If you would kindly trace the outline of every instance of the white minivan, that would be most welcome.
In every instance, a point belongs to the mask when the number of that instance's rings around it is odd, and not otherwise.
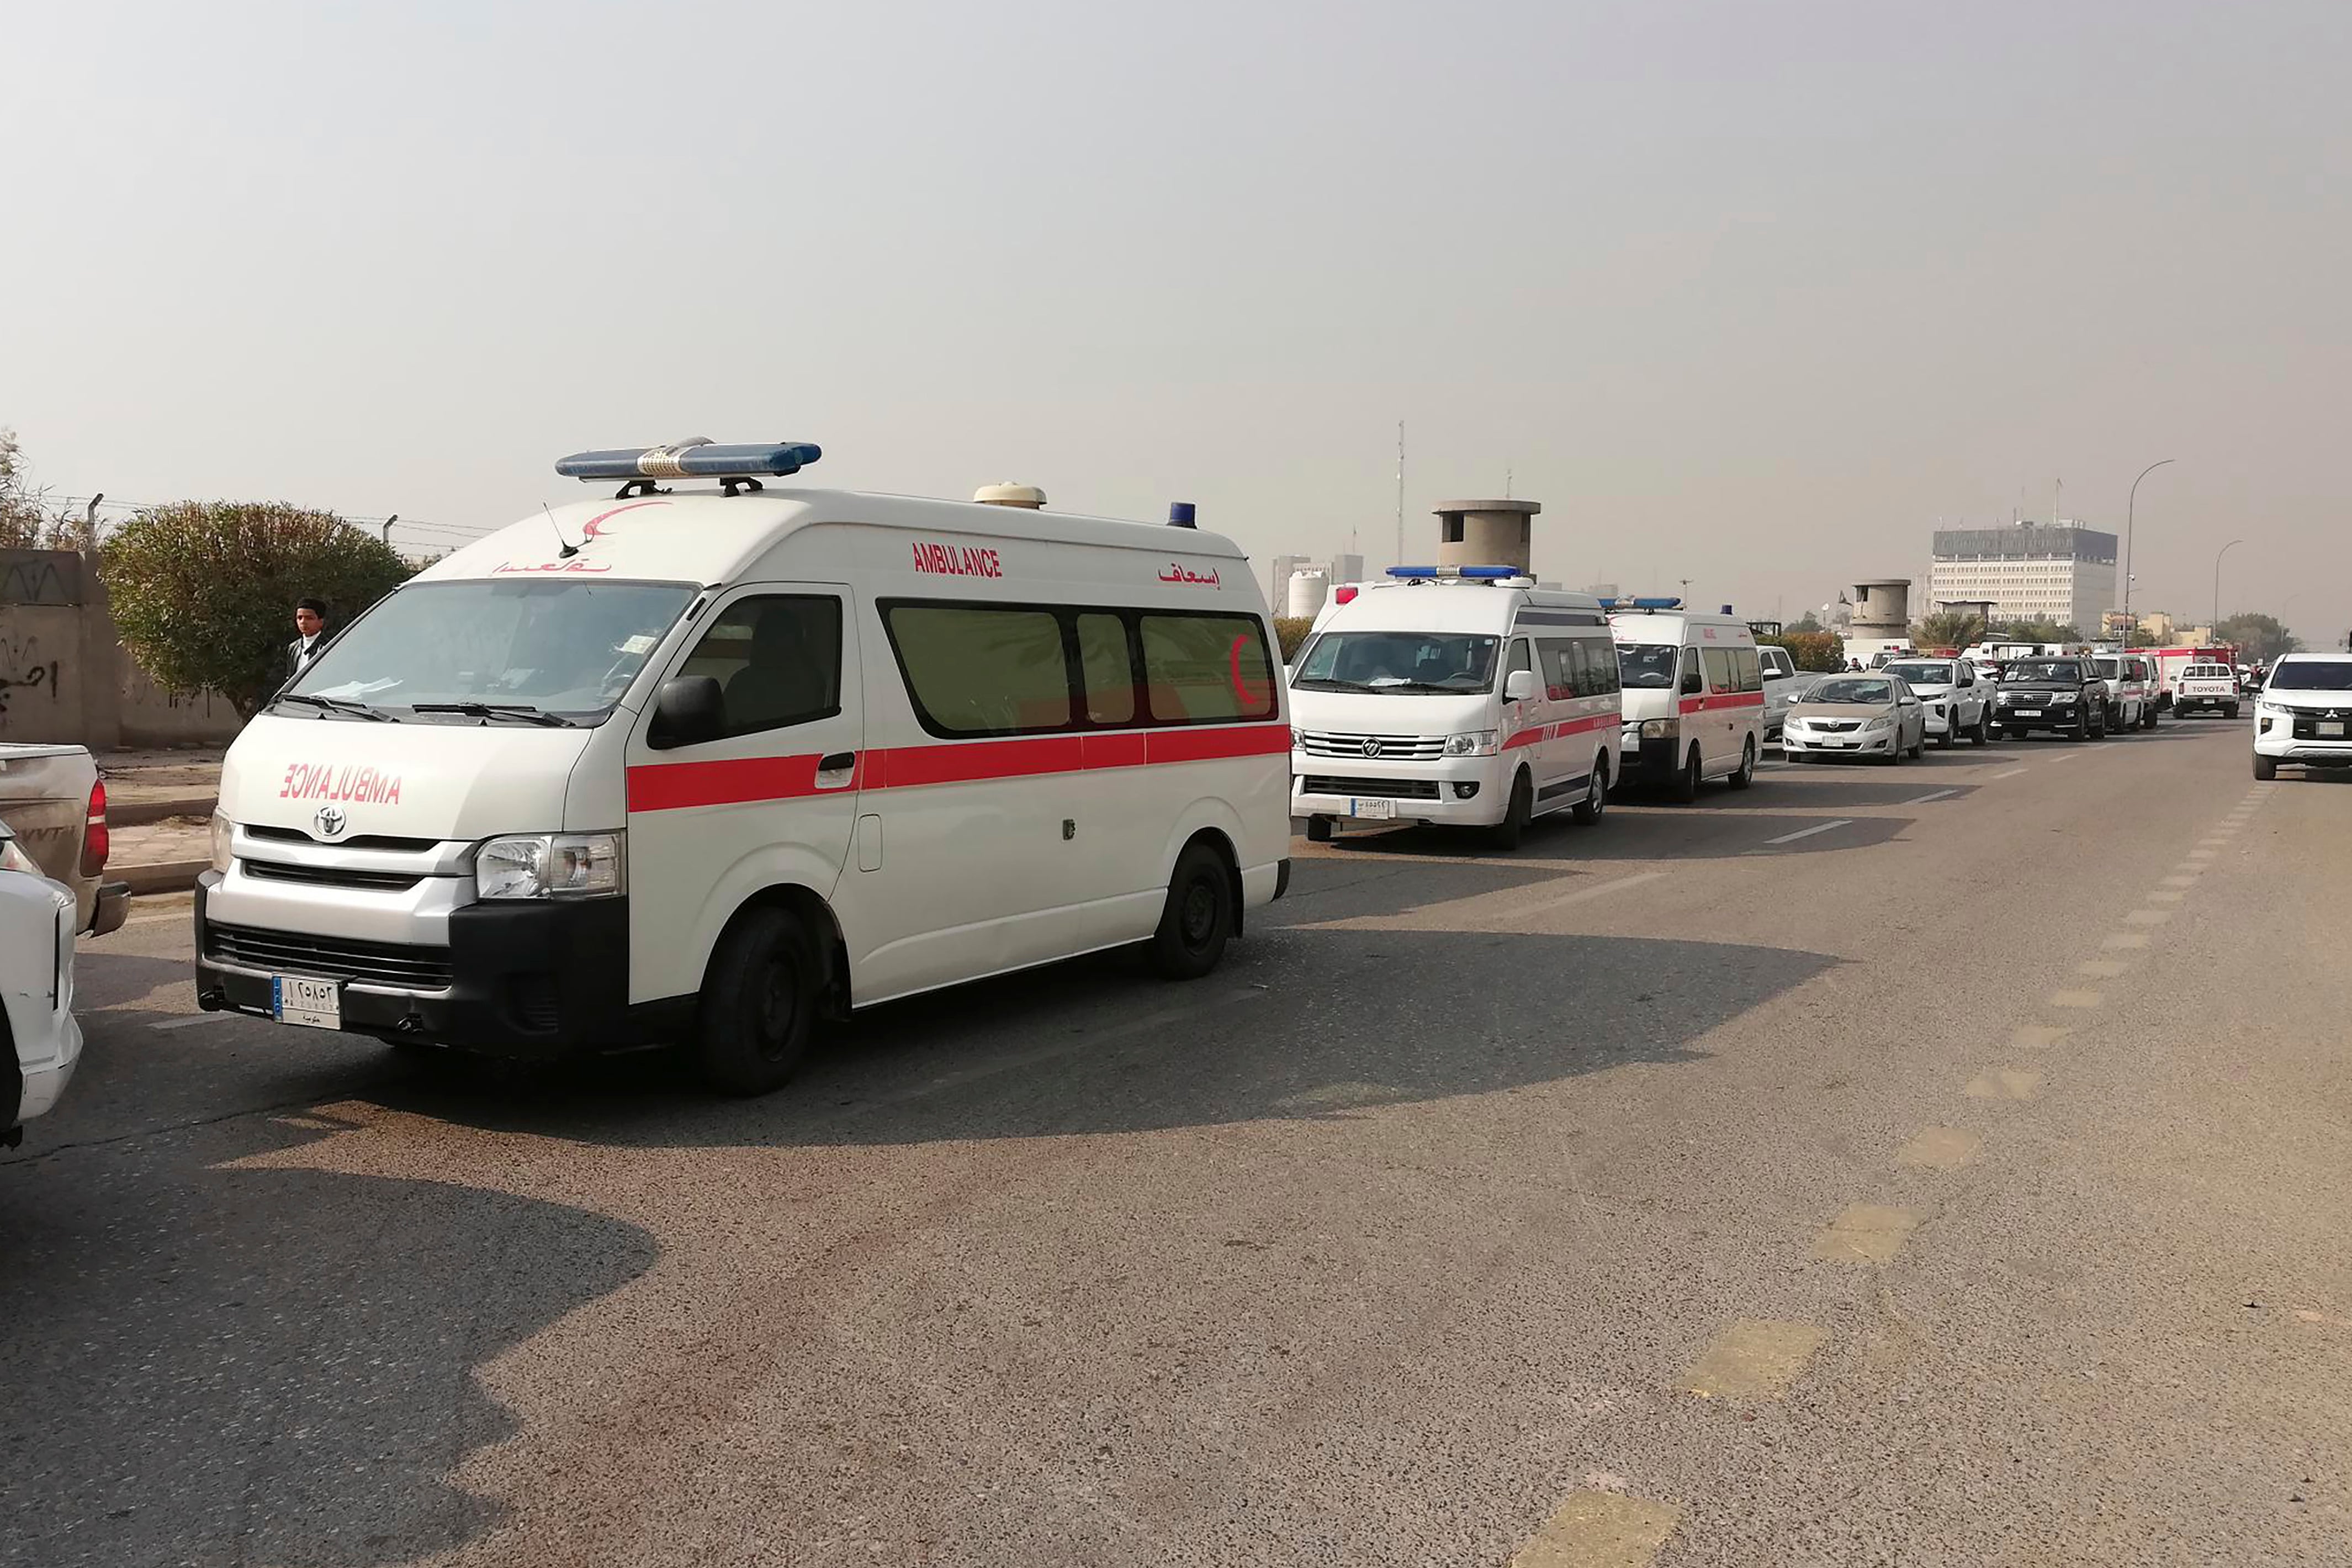
[[[1485,827],[1500,847],[1516,847],[1530,819],[1565,809],[1586,824],[1600,819],[1617,773],[1618,670],[1601,605],[1589,595],[1539,589],[1514,567],[1393,567],[1387,582],[1340,586],[1332,594],[1294,664],[1291,679],[1293,813],[1307,819],[1309,839],[1328,840],[1339,821],[1413,822]]]
[[[1703,780],[1719,778],[1738,790],[1752,784],[1763,742],[1766,697],[1760,659],[1749,626],[1730,615],[1686,612],[1678,598],[1617,600],[1609,619],[1622,667],[1623,783],[1664,786],[1678,802],[1695,801]]]
[[[299,1025],[526,1058],[676,1040],[722,1090],[764,1092],[787,1078],[817,1017],[1103,948],[1147,942],[1164,973],[1198,976],[1287,881],[1289,732],[1270,621],[1242,552],[1214,534],[1006,507],[762,485],[817,458],[814,447],[695,445],[567,458],[558,472],[624,483],[617,497],[538,513],[437,562],[356,621],[239,735],[225,764],[212,863],[195,895],[199,1004]],[[717,480],[691,492],[666,478]]]

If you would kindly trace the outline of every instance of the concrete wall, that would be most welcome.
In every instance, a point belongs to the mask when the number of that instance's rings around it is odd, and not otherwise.
[[[177,697],[156,687],[121,647],[95,571],[75,552],[0,550],[0,742],[80,743],[100,751],[132,747],[225,744],[240,728],[234,709],[211,692]]]

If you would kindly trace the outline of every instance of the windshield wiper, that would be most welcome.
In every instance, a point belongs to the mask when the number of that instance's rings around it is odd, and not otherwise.
[[[362,702],[304,694],[286,694],[278,697],[276,701],[308,705],[323,710],[348,713],[373,721],[399,722],[395,716]]]
[[[486,722],[494,718],[511,718],[548,727],[578,727],[573,721],[530,705],[489,704],[478,701],[448,703],[412,704],[411,710],[417,713],[453,713],[481,718]]]

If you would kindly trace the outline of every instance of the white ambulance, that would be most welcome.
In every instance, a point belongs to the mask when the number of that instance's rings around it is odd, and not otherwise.
[[[1719,778],[1737,790],[1752,784],[1762,747],[1765,710],[1763,671],[1750,626],[1732,616],[1688,612],[1677,598],[1632,598],[1616,601],[1609,619],[1622,667],[1623,783],[1662,786],[1681,803],[1696,800],[1702,780]]]
[[[1618,671],[1601,606],[1588,595],[1541,590],[1511,566],[1392,567],[1389,581],[1337,587],[1292,668],[1293,814],[1307,818],[1309,839],[1328,841],[1338,821],[1404,821],[1486,827],[1500,847],[1516,847],[1530,819],[1565,809],[1581,823],[1599,821],[1617,773]]]
[[[559,473],[623,483],[619,495],[531,516],[436,563],[356,621],[242,732],[226,759],[212,861],[195,896],[199,1004],[299,1025],[525,1058],[678,1041],[719,1089],[761,1093],[787,1078],[817,1017],[1122,943],[1147,943],[1163,973],[1198,976],[1287,881],[1287,725],[1272,629],[1245,558],[1228,540],[1181,526],[1150,526],[999,506],[763,486],[816,458],[814,447],[687,445],[567,458]],[[659,479],[715,479],[693,492]]]

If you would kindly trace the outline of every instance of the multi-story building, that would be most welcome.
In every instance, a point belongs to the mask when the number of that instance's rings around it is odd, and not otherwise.
[[[1928,599],[1935,604],[1966,600],[1991,602],[1994,620],[2047,620],[2094,632],[2117,596],[2117,539],[2114,534],[2063,521],[2051,525],[2023,522],[2004,527],[1935,530]]]

